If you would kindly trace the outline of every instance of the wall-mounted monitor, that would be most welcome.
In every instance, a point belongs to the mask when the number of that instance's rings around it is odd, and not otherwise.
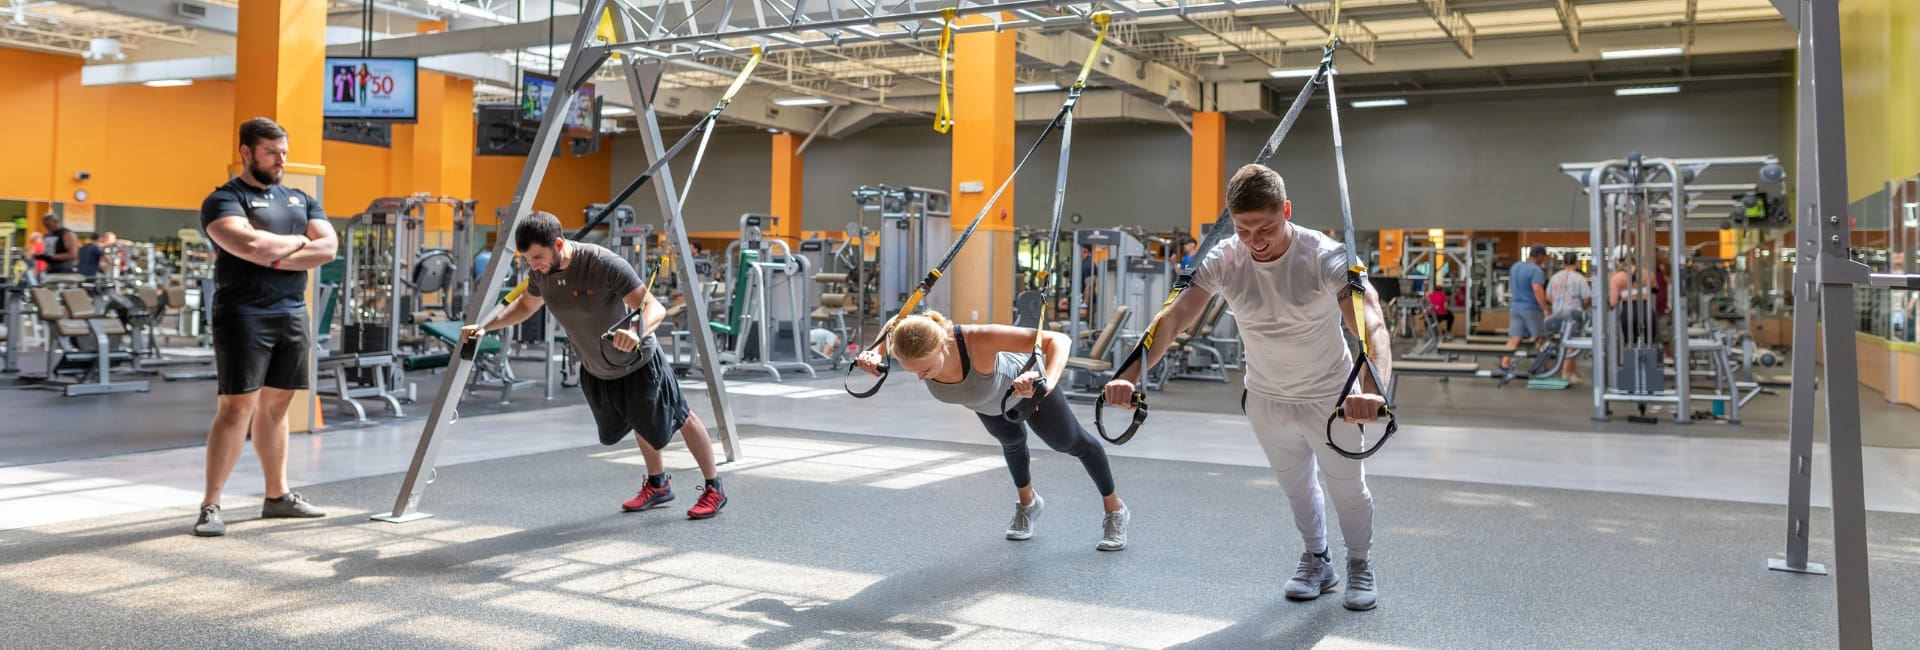
[[[323,119],[418,121],[418,84],[417,63],[416,59],[390,58],[327,57],[325,65],[326,90],[324,96]]]
[[[536,73],[523,73],[521,96],[521,120],[536,125],[544,119],[546,108],[558,86],[555,77]],[[588,83],[581,86],[570,102],[564,125],[565,131],[577,133],[596,133],[598,125],[598,105],[594,84]]]

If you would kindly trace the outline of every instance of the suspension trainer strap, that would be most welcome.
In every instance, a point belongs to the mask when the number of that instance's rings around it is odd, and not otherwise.
[[[1046,242],[1047,250],[1044,264],[1037,273],[1043,294],[1050,293],[1053,283],[1052,271],[1057,258],[1059,233],[1063,214],[1073,130],[1073,110],[1083,91],[1091,69],[1106,38],[1111,18],[1107,11],[1094,13],[1091,18],[1099,27],[1098,35],[1069,94],[1063,110],[1064,119],[1054,194],[1050,234]],[[1023,422],[1031,417],[1049,389],[1043,373],[1041,378],[1034,383],[1032,395],[1008,406],[1014,397],[1011,387],[1003,396],[1002,405],[1003,417],[1014,422]],[[1039,367],[1046,326],[1048,309],[1043,300],[1032,350],[1016,377]]]
[[[710,134],[711,127],[730,104],[763,58],[763,52],[757,45],[752,48],[752,55],[747,64],[713,108],[698,121],[691,130],[678,139],[657,161],[650,165],[579,229],[572,236],[572,240],[580,240],[605,221],[638,190],[697,138],[701,140],[700,152],[704,152],[706,145],[706,135]],[[523,280],[503,298],[503,303],[510,303],[526,291],[527,281]],[[701,162],[698,154],[689,174],[687,184],[690,190],[693,175],[697,173]],[[680,197],[684,204],[685,193]]]
[[[877,350],[887,339],[898,322],[912,313],[942,277],[979,226],[990,213],[1002,195],[1009,189],[1021,170],[1051,135],[1069,120],[1077,95],[1070,93],[1068,102],[1063,102],[1060,110],[1023,154],[1011,172],[984,204],[966,228],[957,235],[943,259],[930,269],[904,302],[896,315],[884,323],[879,334],[863,351]],[[870,397],[881,390],[891,366],[883,360],[878,367],[880,380],[865,391],[855,390],[851,384],[852,373],[858,369],[858,364],[849,364],[847,374],[843,379],[843,386],[850,395],[859,398]]]
[[[952,27],[957,15],[957,8],[942,9],[943,25],[937,55],[940,60],[941,78],[938,94],[938,106],[933,128],[937,133],[947,134],[953,126],[950,78],[951,64],[949,58],[953,50]]]
[[[1195,253],[1181,269],[1160,311],[1149,324],[1139,341],[1111,376],[1118,378],[1137,365],[1141,367],[1142,379],[1146,373],[1145,362],[1166,312],[1191,284],[1194,273],[1210,251],[1234,231],[1230,211],[1224,208],[1213,224],[1208,228]],[[1266,164],[1277,151],[1318,87],[1326,82],[1332,74],[1333,57],[1338,45],[1337,39],[1330,38],[1323,50],[1319,66],[1300,91],[1279,124],[1253,160],[1252,164]],[[1120,435],[1110,435],[1104,425],[1105,397],[1103,389],[1096,398],[1095,418],[1096,428],[1103,439],[1115,445],[1126,444],[1148,418],[1149,410],[1146,398],[1141,391],[1136,390],[1128,407],[1132,410],[1131,422]],[[1340,6],[1336,1],[1335,12],[1336,17]]]
[[[1329,80],[1327,87],[1328,106],[1333,139],[1337,184],[1344,230],[1344,244],[1348,260],[1347,291],[1355,317],[1355,333],[1360,342],[1360,351],[1327,423],[1326,435],[1327,445],[1340,455],[1352,459],[1364,459],[1376,453],[1397,430],[1397,419],[1390,404],[1383,406],[1381,412],[1387,419],[1384,432],[1370,449],[1364,443],[1365,425],[1357,425],[1362,433],[1361,449],[1355,450],[1342,449],[1333,439],[1333,427],[1345,417],[1344,403],[1359,380],[1371,379],[1382,396],[1392,392],[1380,376],[1371,356],[1368,317],[1365,298],[1369,286],[1365,277],[1367,268],[1358,259],[1357,250],[1336,93],[1334,84]]]
[[[642,305],[632,310],[618,321],[606,329],[602,334],[602,338],[606,340],[612,340],[618,330],[626,327],[643,316],[646,306],[643,299]],[[663,255],[653,271],[645,282],[644,291],[650,294],[658,278],[670,269],[672,257]]]

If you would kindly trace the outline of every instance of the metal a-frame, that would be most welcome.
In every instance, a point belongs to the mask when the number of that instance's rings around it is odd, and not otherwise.
[[[1798,132],[1797,253],[1793,282],[1795,300],[1793,345],[1798,354],[1792,370],[1787,557],[1770,559],[1769,568],[1785,572],[1825,574],[1828,568],[1807,561],[1808,515],[1811,485],[1815,378],[1814,345],[1824,345],[1824,374],[1818,386],[1825,389],[1833,518],[1835,601],[1839,648],[1870,648],[1873,644],[1857,363],[1853,321],[1856,311],[1855,288],[1864,285],[1880,288],[1920,288],[1920,275],[1871,274],[1866,266],[1850,258],[1851,226],[1848,216],[1846,152],[1838,0],[1772,0],[1799,35]],[[1822,314],[1836,316],[1823,330],[1815,331]]]

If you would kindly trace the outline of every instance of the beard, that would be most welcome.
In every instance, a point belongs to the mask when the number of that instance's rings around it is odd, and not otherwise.
[[[249,165],[247,171],[249,175],[256,183],[269,186],[279,183],[282,179],[282,172],[268,168],[262,168]]]

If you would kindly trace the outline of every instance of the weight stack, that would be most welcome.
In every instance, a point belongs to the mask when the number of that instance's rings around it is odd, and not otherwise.
[[[352,354],[360,353],[389,352],[388,345],[391,328],[384,324],[368,324],[345,325],[342,329],[342,352]],[[375,377],[373,373],[380,372],[380,368],[346,368],[349,380],[359,385],[373,384]]]

